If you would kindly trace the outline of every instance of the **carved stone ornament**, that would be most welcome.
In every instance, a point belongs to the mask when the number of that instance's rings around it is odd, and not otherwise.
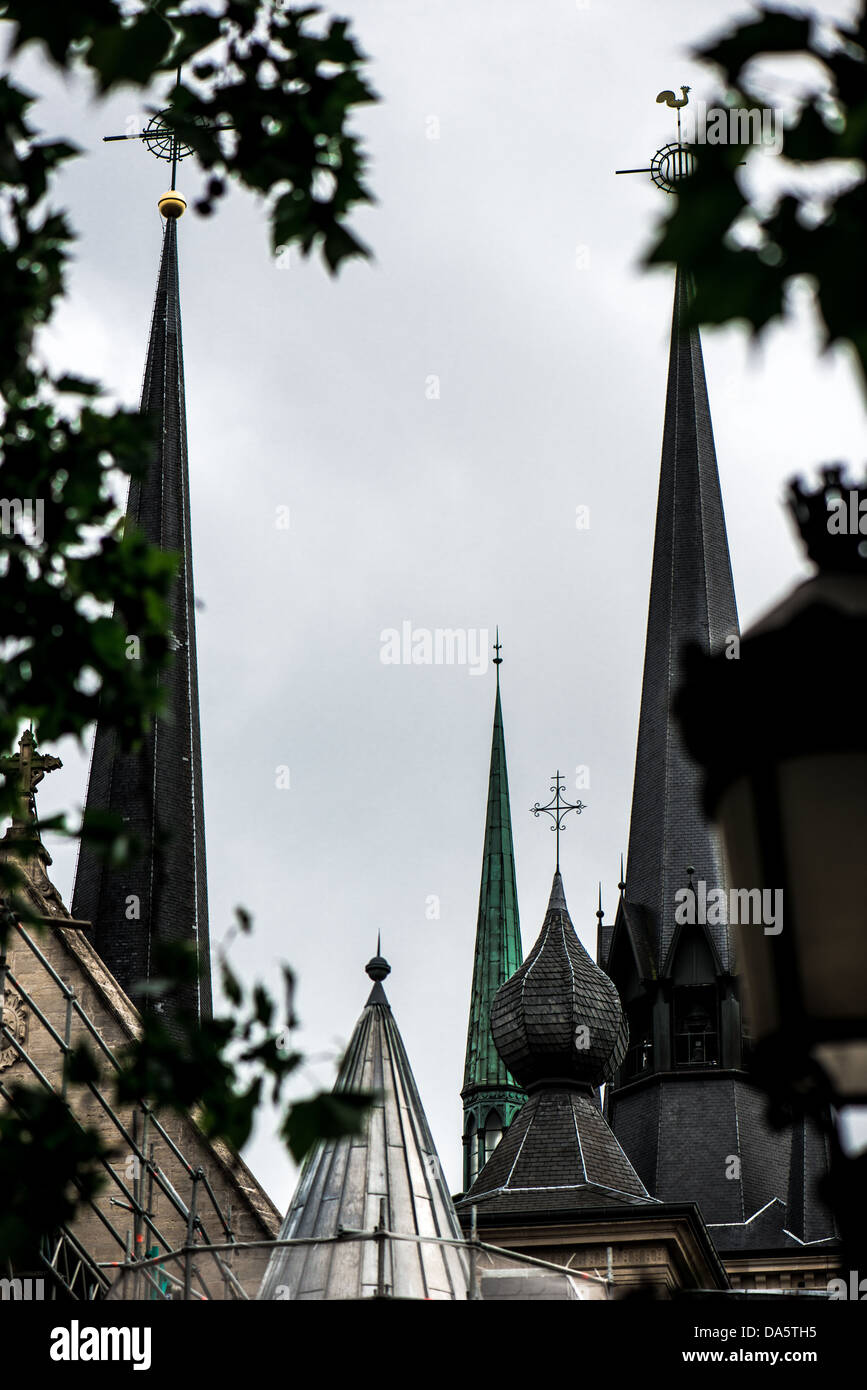
[[[6,988],[3,1004],[3,1023],[8,1032],[14,1035],[21,1047],[26,1045],[28,1026],[28,1012],[20,995],[14,989]],[[5,1070],[21,1059],[19,1051],[4,1035],[0,1039],[0,1071]]]

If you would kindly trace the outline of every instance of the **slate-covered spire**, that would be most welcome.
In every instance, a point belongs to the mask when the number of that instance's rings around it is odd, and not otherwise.
[[[463,1239],[409,1061],[382,984],[391,968],[379,954],[365,968],[375,983],[347,1048],[334,1089],[334,1095],[375,1093],[359,1134],[320,1141],[309,1154],[278,1239],[310,1242],[274,1250],[259,1298],[332,1300],[380,1297],[465,1300],[468,1296],[468,1271],[464,1251],[449,1242]],[[378,1229],[398,1238],[369,1239]],[[352,1233],[367,1233],[368,1240],[350,1239]]]
[[[140,754],[122,753],[112,731],[97,723],[85,811],[116,811],[146,846],[145,854],[126,868],[114,869],[83,841],[73,891],[73,916],[93,922],[93,942],[109,969],[135,1000],[136,984],[151,977],[154,942],[195,942],[201,975],[199,986],[190,985],[155,1003],[170,1023],[179,1007],[195,1009],[202,1018],[211,1013],[211,994],[201,755],[183,358],[178,276],[177,220],[185,205],[174,192],[160,200],[166,222],[140,409],[153,421],[156,440],[145,477],[131,482],[126,514],[150,542],[181,557],[171,599],[171,629],[174,660],[163,676],[166,711],[154,724]]]
[[[729,635],[738,634],[738,619],[699,333],[687,324],[688,281],[685,273],[677,271],[662,451],[625,893],[628,902],[641,907],[655,960],[661,965],[672,942],[676,891],[687,885],[686,866],[694,867],[696,881],[706,880],[708,888],[722,884],[722,863],[718,844],[701,811],[698,770],[686,752],[671,707],[671,698],[680,682],[682,644],[692,642],[717,651]],[[728,931],[724,926],[713,929],[714,946],[725,968],[733,964]]]
[[[618,993],[608,976],[593,962],[576,935],[565,900],[561,875],[557,870],[540,936],[525,963],[498,991],[492,1010],[492,1033],[501,1058],[527,1090],[529,1097],[501,1142],[458,1207],[461,1211],[475,1204],[481,1211],[524,1215],[652,1204],[651,1198],[600,1112],[597,1087],[614,1074],[626,1051],[627,1029]]]
[[[786,1250],[796,1246],[797,1221],[819,1242],[833,1238],[833,1223],[811,1186],[811,1211],[794,1213],[787,1226],[787,1199],[800,1189],[793,1177],[804,1163],[789,1135],[768,1128],[764,1097],[748,1083],[745,1068],[746,1041],[730,928],[717,912],[701,910],[712,890],[726,888],[721,848],[702,811],[700,773],[686,751],[670,704],[681,680],[683,646],[689,642],[716,651],[737,633],[737,614],[699,335],[687,322],[688,290],[686,275],[677,272],[628,859],[614,926],[599,926],[599,958],[624,1000],[630,1031],[628,1052],[605,1095],[612,1129],[650,1192],[662,1201],[696,1201],[721,1252],[747,1249]],[[810,1174],[822,1169],[821,1137],[811,1130],[805,1139]]]
[[[498,989],[521,966],[522,954],[504,734],[499,680],[500,646],[498,637],[495,659],[497,678],[483,858],[462,1097],[463,1102],[464,1188],[468,1188],[524,1101],[525,1094],[511,1076],[495,1048],[490,1026],[491,1007]]]

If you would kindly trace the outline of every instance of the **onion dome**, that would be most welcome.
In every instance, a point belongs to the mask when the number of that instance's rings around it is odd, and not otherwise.
[[[541,934],[526,961],[498,991],[491,1010],[491,1027],[496,1047],[508,1069],[526,1089],[543,1082],[549,1085],[563,1082],[594,1087],[612,1078],[627,1052],[628,1030],[616,988],[607,975],[595,964],[578,939],[568,913],[560,872],[556,871]]]

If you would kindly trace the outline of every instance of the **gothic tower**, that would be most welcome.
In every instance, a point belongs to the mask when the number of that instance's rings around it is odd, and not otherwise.
[[[112,867],[88,841],[82,841],[73,893],[72,916],[92,922],[94,947],[124,990],[136,1000],[136,984],[151,978],[154,943],[195,943],[200,973],[199,985],[174,990],[170,999],[155,1002],[170,1024],[176,1009],[194,1010],[200,1018],[211,1014],[211,995],[201,756],[183,358],[178,276],[177,221],[185,205],[174,192],[159,201],[165,220],[161,258],[140,409],[154,422],[155,442],[145,477],[131,481],[126,515],[150,543],[179,556],[179,567],[170,601],[173,662],[162,675],[166,707],[150,729],[139,752],[123,752],[113,732],[97,723],[85,812],[118,812],[145,848],[141,855],[124,867]]]
[[[792,1249],[833,1238],[833,1223],[815,1196],[816,1181],[828,1162],[823,1140],[811,1127],[777,1134],[765,1122],[765,1097],[748,1083],[744,1067],[748,1038],[742,1011],[730,927],[701,910],[707,894],[726,885],[720,847],[701,810],[699,772],[687,754],[670,706],[680,680],[683,647],[690,641],[711,652],[737,636],[737,614],[701,348],[697,330],[688,325],[688,278],[677,272],[627,869],[614,924],[599,927],[598,959],[618,987],[629,1020],[629,1048],[607,1092],[607,1112],[614,1131],[650,1192],[661,1200],[696,1201],[721,1252]]]
[[[491,1008],[498,989],[521,966],[522,954],[506,760],[499,681],[500,647],[498,638],[495,661],[497,679],[484,846],[462,1098],[463,1102],[464,1191],[470,1187],[527,1097],[517,1085],[495,1047],[491,1031]]]

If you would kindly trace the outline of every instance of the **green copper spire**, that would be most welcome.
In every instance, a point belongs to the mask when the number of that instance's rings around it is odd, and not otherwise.
[[[504,1065],[496,1049],[490,1029],[491,1006],[498,989],[522,965],[522,954],[505,748],[499,683],[500,645],[497,632],[496,655],[497,680],[484,847],[464,1079],[462,1094],[464,1113],[464,1190],[468,1189],[526,1098]]]

